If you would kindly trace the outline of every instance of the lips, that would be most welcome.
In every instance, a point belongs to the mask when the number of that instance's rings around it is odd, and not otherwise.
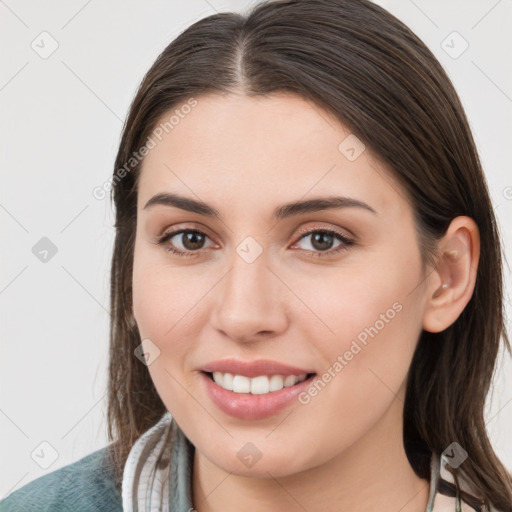
[[[296,396],[310,385],[316,374],[313,370],[284,364],[269,360],[261,360],[246,362],[233,359],[227,359],[210,363],[201,368],[201,377],[206,393],[217,407],[224,413],[242,420],[252,420],[263,419],[274,415],[292,405],[300,406]],[[287,387],[276,386],[276,391],[266,388],[271,385],[271,381],[283,380],[283,377],[288,382]],[[238,388],[236,393],[233,389],[237,387],[236,379],[251,381],[248,389]],[[233,383],[230,390],[225,381],[213,382],[216,380],[225,378],[228,373]],[[253,389],[254,381],[258,381],[257,390]],[[258,382],[266,379],[266,383]]]
[[[299,394],[305,390],[312,382],[315,377],[312,376],[296,384],[289,387],[285,387],[281,390],[264,394],[238,393],[224,389],[216,384],[207,373],[200,372],[200,378],[206,394],[219,410],[232,417],[242,420],[258,420],[267,418],[277,414],[290,407],[303,407],[297,398]]]
[[[275,361],[263,359],[249,362],[233,359],[226,359],[212,362],[205,365],[201,370],[206,373],[220,372],[224,374],[229,373],[233,375],[241,375],[250,378],[261,376],[268,376],[279,375],[283,376],[309,374],[315,373],[315,369],[302,368],[288,365]]]

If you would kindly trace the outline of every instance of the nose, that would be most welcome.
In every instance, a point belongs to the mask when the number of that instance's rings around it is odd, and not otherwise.
[[[286,330],[288,322],[288,315],[285,305],[290,303],[289,291],[269,265],[265,252],[251,262],[235,252],[232,259],[230,269],[218,285],[216,301],[212,314],[212,326],[224,335],[240,343],[248,343],[277,336]]]

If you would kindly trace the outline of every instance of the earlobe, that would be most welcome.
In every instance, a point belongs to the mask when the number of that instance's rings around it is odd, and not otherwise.
[[[475,286],[480,250],[480,240],[478,228],[475,222],[469,217],[457,217],[451,223],[443,238],[439,241],[436,266],[429,275],[426,293],[426,300],[423,318],[423,329],[430,332],[441,332],[454,323],[470,300]]]

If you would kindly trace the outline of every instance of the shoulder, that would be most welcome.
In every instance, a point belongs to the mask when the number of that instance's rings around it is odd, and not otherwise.
[[[11,494],[0,502],[0,512],[23,511],[32,511],[36,512],[55,511],[122,511],[122,500],[108,463],[108,446],[90,454],[75,462],[36,479]]]

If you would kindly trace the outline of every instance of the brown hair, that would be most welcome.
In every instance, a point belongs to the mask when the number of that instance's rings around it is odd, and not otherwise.
[[[164,49],[144,78],[129,110],[115,164],[112,193],[116,209],[116,233],[111,269],[111,310],[108,429],[119,478],[126,458],[135,440],[161,417],[165,409],[146,368],[133,354],[141,341],[132,312],[132,274],[137,211],[137,177],[140,172],[140,161],[120,177],[120,170],[144,144],[162,116],[187,99],[209,93],[241,92],[247,95],[266,95],[279,91],[296,93],[332,113],[367,145],[400,181],[414,208],[424,259],[431,260],[433,248],[454,218],[463,214],[473,218],[479,227],[482,249],[473,296],[455,323],[441,333],[422,332],[409,372],[404,410],[404,444],[411,465],[418,475],[428,479],[430,455],[439,455],[453,442],[459,443],[470,455],[461,467],[484,501],[504,510],[512,510],[512,480],[494,452],[485,430],[484,407],[502,337],[509,352],[510,346],[504,327],[501,250],[495,217],[471,131],[456,91],[436,58],[411,30],[385,10],[366,0],[291,0],[259,3],[245,16],[233,13],[214,14],[193,24]]]

